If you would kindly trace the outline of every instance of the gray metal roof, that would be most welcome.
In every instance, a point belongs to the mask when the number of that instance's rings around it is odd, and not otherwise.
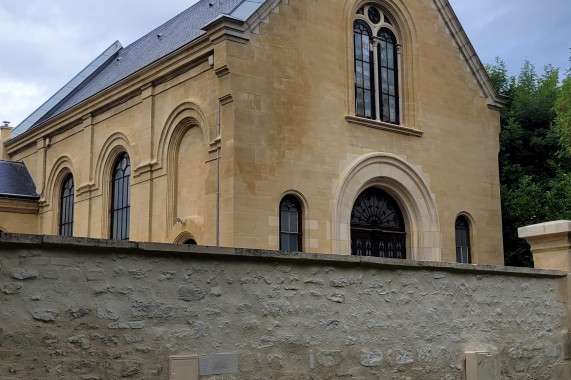
[[[101,60],[102,55],[106,57],[94,71],[87,76],[81,75],[87,68],[51,98],[41,107],[11,132],[14,137],[34,128],[41,123],[64,112],[69,109],[139,71],[196,39],[206,32],[201,29],[222,15],[227,15],[239,20],[245,21],[256,12],[261,5],[268,0],[201,0],[175,17],[123,49],[117,41],[93,62]],[[71,83],[75,84],[71,90],[66,89]],[[109,54],[113,49],[113,45],[120,48]],[[59,98],[58,94],[66,94]]]
[[[105,66],[108,62],[122,47],[118,40],[110,46],[100,55],[70,81],[47,101],[29,116],[15,128],[12,131],[12,137],[17,136],[30,128],[35,124],[42,121],[50,112],[55,107],[78,90],[83,83],[88,79],[96,74],[101,68]]]
[[[36,192],[36,187],[31,176],[23,162],[12,162],[0,160],[0,198],[31,199],[38,200],[39,196]]]

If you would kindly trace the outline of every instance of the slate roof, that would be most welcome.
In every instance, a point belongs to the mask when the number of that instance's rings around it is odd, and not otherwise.
[[[39,196],[36,192],[36,187],[28,170],[24,163],[20,162],[12,162],[0,160],[0,198],[28,199],[35,200],[39,199]]]
[[[13,138],[35,127],[45,121],[60,114],[126,78],[138,72],[153,63],[193,41],[206,32],[201,29],[224,14],[239,20],[246,21],[266,0],[201,0],[189,8],[125,48],[117,41],[91,64],[98,62],[100,65],[81,81],[77,79],[79,75],[62,88],[58,93],[63,92],[67,94],[59,100],[56,94],[34,113],[12,131]],[[77,82],[71,89],[67,89],[73,81]],[[109,57],[109,53],[113,46],[117,47]],[[53,102],[54,97],[59,101]]]
[[[93,96],[149,66],[164,57],[190,43],[206,33],[202,28],[224,15],[243,22],[252,19],[263,4],[273,0],[201,0],[189,8],[125,48],[117,40],[88,66],[24,121],[12,130],[12,138],[37,127],[46,121],[68,110]],[[492,98],[492,105],[500,106],[506,102],[505,97],[497,94],[490,79],[447,0],[435,0],[437,6],[469,65],[486,95]]]

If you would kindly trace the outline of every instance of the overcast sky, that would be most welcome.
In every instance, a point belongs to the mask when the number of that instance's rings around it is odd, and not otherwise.
[[[163,0],[159,1],[127,0],[0,0],[0,121],[7,120],[15,127],[117,39],[125,46],[163,23],[196,2],[196,0]],[[525,59],[535,64],[540,73],[548,62],[567,71],[571,65],[569,59],[571,44],[571,0],[450,0],[452,5],[482,61],[486,63],[493,63],[496,56],[500,56],[507,63],[510,74],[516,75]]]

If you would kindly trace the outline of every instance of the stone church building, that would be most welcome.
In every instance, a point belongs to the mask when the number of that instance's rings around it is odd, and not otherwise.
[[[327,0],[202,0],[126,48],[117,41],[16,128],[2,127],[0,152],[0,230],[9,232],[281,250],[485,264],[503,264],[498,159],[499,111],[506,99],[498,95],[447,0]]]

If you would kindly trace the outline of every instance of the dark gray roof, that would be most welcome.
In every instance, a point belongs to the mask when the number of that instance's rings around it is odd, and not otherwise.
[[[38,120],[26,120],[15,128],[12,132],[13,137],[19,135],[49,119],[56,116],[137,72],[191,42],[206,33],[201,29],[222,15],[228,15],[239,20],[247,20],[267,0],[201,0],[180,14],[128,46],[120,49],[92,75],[87,78],[63,99],[52,107]],[[121,45],[117,42],[117,47]]]
[[[39,199],[39,196],[36,192],[36,187],[31,176],[23,162],[12,162],[0,160],[0,198],[38,199]]]

